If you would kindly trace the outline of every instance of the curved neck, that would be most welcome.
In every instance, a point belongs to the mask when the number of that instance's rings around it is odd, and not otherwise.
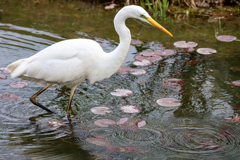
[[[130,30],[126,27],[125,22],[125,20],[129,17],[127,17],[125,12],[121,10],[117,13],[117,14],[114,19],[114,26],[117,33],[118,33],[120,42],[118,46],[111,52],[106,54],[106,61],[112,68],[113,72],[112,74],[117,71],[117,70],[122,64],[128,52],[130,46],[131,38]]]

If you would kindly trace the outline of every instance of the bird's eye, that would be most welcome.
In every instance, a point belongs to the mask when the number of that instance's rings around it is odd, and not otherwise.
[[[141,14],[140,17],[146,19],[148,18],[144,15],[142,14]]]

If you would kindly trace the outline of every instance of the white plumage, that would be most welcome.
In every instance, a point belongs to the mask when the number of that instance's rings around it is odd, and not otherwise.
[[[30,100],[36,105],[52,113],[55,113],[40,104],[34,99],[42,92],[53,84],[68,86],[72,88],[67,110],[67,114],[69,117],[69,111],[73,94],[76,86],[87,78],[89,79],[91,84],[109,77],[116,72],[123,62],[129,49],[131,38],[130,32],[125,23],[126,18],[135,18],[145,22],[150,23],[154,26],[162,30],[172,36],[169,32],[152,19],[144,9],[138,6],[128,6],[121,9],[114,18],[114,27],[120,38],[120,43],[116,49],[109,53],[105,53],[98,43],[89,39],[72,39],[59,42],[48,47],[28,58],[19,60],[6,67],[11,73],[12,78],[20,78],[48,85],[31,97]]]

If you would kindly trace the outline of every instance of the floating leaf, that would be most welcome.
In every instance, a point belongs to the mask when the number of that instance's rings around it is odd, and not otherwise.
[[[166,56],[173,55],[174,54],[174,50],[171,49],[167,49],[163,51],[161,50],[155,50],[154,53],[155,55]]]
[[[217,53],[217,51],[213,49],[209,48],[201,48],[197,49],[197,52],[200,54],[208,55],[213,53]]]
[[[182,51],[186,53],[187,52],[193,52],[195,49],[192,47],[188,48],[186,48]]]
[[[93,144],[100,146],[110,146],[109,141],[104,138],[105,137],[100,136],[96,136],[96,137],[87,138],[86,141]]]
[[[1,96],[2,99],[10,101],[15,101],[21,98],[20,97],[20,96],[13,94],[8,95],[10,94],[5,94]]]
[[[123,66],[119,68],[116,73],[125,74],[129,73],[127,72],[130,71],[133,69],[129,67],[125,67]]]
[[[231,82],[236,86],[240,86],[240,80],[236,81]]]
[[[186,63],[188,65],[193,65],[197,64],[198,60],[191,60]]]
[[[107,6],[105,6],[105,10],[109,10],[114,8],[116,5],[117,4],[112,3],[114,4],[111,4]]]
[[[158,100],[157,99],[157,104],[165,107],[176,107],[181,105],[181,103],[179,103],[179,101],[177,99],[173,98],[163,98]]]
[[[109,109],[111,108],[105,107],[95,107],[91,109],[91,112],[95,114],[102,115],[106,115],[104,114],[109,113],[113,112]]]
[[[136,40],[131,40],[131,44],[134,45],[138,45],[142,44],[142,41]]]
[[[60,126],[65,126],[65,124],[58,121],[50,121],[46,123],[48,126],[55,126],[53,127]]]
[[[164,80],[161,84],[164,88],[173,90],[174,91],[179,92],[184,85],[185,87],[185,84],[182,80],[178,79],[166,79],[168,80]]]
[[[27,84],[29,83],[23,82],[15,82],[17,83],[12,83],[8,84],[12,87],[17,88],[23,88],[29,85]]]
[[[117,124],[119,127],[120,128],[123,130],[135,130],[146,125],[146,122],[144,120],[132,118],[121,118],[117,123]]]
[[[134,61],[133,64],[137,66],[148,66],[152,64],[149,60],[143,59],[145,60],[139,61]]]
[[[121,97],[125,96],[129,96],[134,93],[130,90],[124,89],[115,89],[116,92],[111,92],[111,95],[116,96],[121,96]]]
[[[140,111],[140,108],[136,106],[130,105],[126,105],[128,106],[124,106],[120,107],[120,110],[127,113],[136,113]]]
[[[221,35],[217,37],[217,40],[224,42],[231,42],[237,39],[235,36],[227,35]]]
[[[235,110],[240,110],[240,107],[233,106],[232,109]]]
[[[0,74],[0,79],[6,79],[7,76],[3,74]]]
[[[154,52],[141,52],[139,55],[147,57],[155,55],[154,54]]]
[[[235,123],[239,123],[240,121],[240,115],[237,114],[234,118],[229,117],[225,117],[225,119],[231,121]]]
[[[174,43],[174,46],[180,48],[192,48],[197,46],[198,44],[194,42],[188,41],[190,42],[182,41],[178,41]]]
[[[140,69],[132,69],[130,74],[137,75],[145,74],[146,72],[146,70]]]
[[[134,57],[136,58],[135,59],[140,61],[147,60],[151,62],[158,61],[162,59],[162,57],[157,55],[147,56],[138,55]]]
[[[208,141],[200,143],[202,144],[202,147],[210,149],[221,150],[225,149],[227,147],[224,146],[216,145],[211,142],[206,142]]]
[[[114,152],[125,152],[125,149],[120,147],[108,146],[107,145],[107,149]]]
[[[115,121],[107,119],[99,119],[101,120],[97,120],[93,123],[96,125],[102,127],[108,127],[108,125],[115,125]]]

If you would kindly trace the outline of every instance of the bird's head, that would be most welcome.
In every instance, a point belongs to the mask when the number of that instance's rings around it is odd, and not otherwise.
[[[129,13],[130,11],[130,14],[129,14],[131,18],[133,18],[138,19],[142,21],[150,24],[161,30],[171,36],[173,36],[172,34],[159,24],[154,20],[151,17],[147,12],[147,11],[142,8],[142,7],[134,5],[130,5],[130,6],[123,7],[128,10]]]

